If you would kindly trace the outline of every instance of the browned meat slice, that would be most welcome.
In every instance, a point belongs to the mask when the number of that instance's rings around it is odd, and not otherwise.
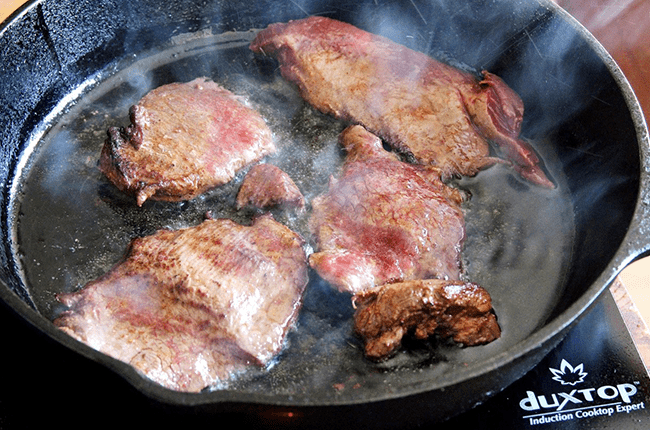
[[[300,20],[274,24],[259,33],[251,45],[252,51],[275,56],[279,61],[282,75],[297,85],[303,97],[317,109],[343,119],[358,122],[399,149],[411,152],[420,162],[437,166],[445,177],[458,174],[474,175],[482,168],[497,161],[489,155],[488,140],[494,142],[503,154],[525,178],[544,186],[553,187],[539,166],[539,161],[530,145],[518,138],[524,109],[520,97],[495,75],[485,72],[481,80],[470,74],[436,61],[424,54],[409,49],[382,37],[368,33],[348,24],[327,18],[315,16]]]
[[[400,346],[403,336],[412,332],[417,339],[425,339],[435,334],[443,338],[450,338],[467,346],[472,346],[488,343],[500,337],[501,331],[493,311],[490,296],[483,288],[475,284],[435,279],[409,281],[387,285],[356,295],[354,301],[357,307],[354,318],[355,329],[364,340],[366,356],[373,359],[382,359],[388,357]]]
[[[289,206],[298,208],[302,210],[305,205],[304,197],[294,182],[287,173],[274,165],[266,164],[260,164],[252,167],[246,175],[238,193],[236,201],[238,209],[249,205],[262,209],[276,206]]]
[[[275,151],[271,131],[258,113],[246,106],[232,93],[206,78],[198,78],[188,83],[173,83],[156,88],[143,97],[130,111],[131,125],[125,128],[110,128],[100,156],[99,168],[120,190],[135,195],[139,207],[148,199],[171,201],[189,200],[214,187],[228,182],[238,169]]]
[[[166,230],[133,241],[124,260],[105,275],[90,283],[77,292],[61,296],[60,300],[70,308],[54,321],[56,325],[77,339],[106,354],[130,364],[160,384],[174,390],[195,392],[225,379],[249,365],[263,366],[282,349],[285,335],[295,320],[301,304],[301,296],[308,279],[306,258],[300,237],[272,219],[269,214],[255,220],[252,226],[241,226],[229,220],[207,220],[198,226],[177,231]]]
[[[460,207],[462,197],[459,192],[441,182],[435,169],[403,162],[390,152],[384,150],[380,139],[359,126],[350,126],[340,136],[341,142],[348,152],[341,176],[330,181],[329,191],[313,200],[310,229],[316,239],[318,251],[310,256],[309,262],[319,275],[342,291],[356,293],[387,283],[411,279],[430,278],[460,279],[461,263],[460,254],[465,235],[464,217]]]

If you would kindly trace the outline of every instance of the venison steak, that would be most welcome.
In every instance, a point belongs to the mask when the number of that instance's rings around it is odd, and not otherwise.
[[[489,155],[489,142],[493,142],[501,153],[523,177],[542,186],[555,187],[539,166],[539,159],[530,145],[519,137],[524,108],[520,97],[497,76],[484,71],[481,78],[437,61],[426,55],[393,42],[386,38],[366,32],[349,24],[323,17],[313,16],[301,20],[272,24],[258,34],[249,47],[256,53],[273,56],[278,59],[283,77],[297,85],[303,98],[318,110],[346,120],[360,123],[398,149],[411,153],[420,163],[436,165],[445,178],[455,175],[474,175],[482,168],[499,161]]]
[[[121,191],[135,195],[139,207],[148,199],[170,201],[189,200],[212,188],[230,181],[239,169],[276,151],[270,130],[264,120],[257,112],[243,104],[237,96],[206,78],[198,78],[188,83],[171,83],[152,90],[130,109],[131,125],[125,128],[111,127],[101,152],[99,168]]]
[[[387,283],[412,279],[429,278],[461,279],[461,250],[465,235],[464,215],[460,207],[463,197],[459,191],[444,184],[434,168],[401,162],[396,155],[385,150],[379,138],[358,125],[346,128],[340,135],[340,142],[348,152],[340,177],[331,179],[328,191],[312,200],[312,213],[308,223],[316,242],[317,251],[309,257],[310,264],[321,277],[340,290],[356,293]]]
[[[483,288],[475,284],[452,280],[429,279],[408,281],[392,284],[387,284],[372,290],[357,294],[353,299],[356,306],[354,318],[355,330],[365,340],[365,355],[372,359],[384,359],[397,350],[404,335],[412,332],[417,339],[425,339],[435,334],[443,338],[450,338],[467,346],[479,345],[491,342],[500,337],[501,331],[492,307],[490,295]]]
[[[304,197],[295,183],[288,174],[278,167],[273,165],[264,163],[253,166],[247,173],[243,181],[236,198],[236,204],[238,209],[248,206],[250,206],[260,209],[267,209],[275,206],[294,207],[302,211],[305,206],[305,201]]]
[[[79,291],[59,296],[59,300],[69,308],[53,323],[73,337],[106,354],[130,364],[161,385],[179,391],[196,392],[226,379],[249,366],[265,366],[283,347],[285,336],[297,316],[301,303],[302,293],[308,280],[307,265],[302,238],[264,214],[255,220],[252,226],[243,226],[226,219],[208,220],[197,226],[176,231],[162,230],[150,236],[133,240],[123,261],[101,277],[89,283]]]

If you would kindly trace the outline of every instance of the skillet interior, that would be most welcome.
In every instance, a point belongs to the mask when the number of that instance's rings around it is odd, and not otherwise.
[[[186,203],[147,202],[142,208],[135,206],[133,198],[117,191],[97,169],[98,151],[110,124],[124,124],[126,111],[148,90],[169,82],[192,80],[197,74],[210,76],[237,94],[246,94],[251,104],[267,118],[277,138],[280,152],[266,161],[280,166],[294,178],[308,200],[326,190],[329,175],[335,175],[344,157],[336,139],[345,124],[319,114],[303,103],[295,89],[283,81],[271,61],[256,61],[248,46],[253,33],[229,34],[223,47],[219,38],[200,38],[140,59],[98,84],[69,108],[43,137],[25,170],[15,209],[16,250],[36,309],[47,318],[53,319],[60,310],[55,294],[72,291],[106,272],[119,260],[131,239],[164,228],[175,229],[199,224],[207,213],[249,224],[255,211],[235,211],[234,200],[243,175],[203,196]],[[490,289],[504,334],[500,340],[486,347],[461,349],[455,346],[429,344],[415,345],[397,357],[378,366],[360,358],[360,344],[351,331],[352,304],[349,295],[336,292],[312,273],[297,329],[290,336],[290,346],[270,371],[246,372],[231,387],[244,392],[318,396],[327,401],[367,399],[392,393],[394,386],[367,380],[365,376],[387,371],[403,385],[410,376],[414,388],[420,384],[417,370],[424,370],[434,379],[443,378],[458,367],[504,351],[522,341],[548,318],[561,291],[573,241],[573,216],[564,185],[553,191],[531,187],[514,178],[509,169],[499,165],[475,178],[461,181],[459,186],[474,195],[467,207],[468,236],[466,257],[468,277]],[[275,211],[275,218],[309,239],[305,216],[297,216],[291,211]],[[344,393],[332,387],[348,379],[350,374],[357,374],[362,387]]]
[[[164,227],[180,227],[198,222],[206,210],[245,221],[252,214],[229,210],[236,182],[187,204],[150,203],[140,210],[106,183],[94,166],[108,125],[126,125],[128,107],[149,89],[164,83],[206,75],[248,97],[269,120],[288,156],[272,159],[294,175],[309,199],[322,190],[341,158],[334,139],[344,125],[303,106],[294,89],[279,78],[273,61],[256,58],[245,48],[253,28],[264,28],[268,23],[319,14],[341,19],[436,56],[442,55],[474,69],[487,69],[503,77],[522,97],[527,108],[522,134],[536,146],[559,189],[551,191],[530,187],[501,165],[457,183],[473,193],[468,208],[468,237],[465,253],[468,276],[491,292],[505,337],[486,347],[464,349],[432,343],[418,344],[381,366],[361,360],[356,339],[351,335],[349,297],[335,293],[316,279],[310,285],[297,329],[291,334],[289,347],[270,371],[248,373],[226,389],[197,396],[169,393],[142,380],[124,365],[107,361],[134,384],[167,402],[208,405],[217,402],[256,402],[297,406],[358,404],[404,398],[471,381],[454,407],[440,407],[440,417],[457,412],[513,381],[536,361],[522,357],[531,347],[530,340],[542,327],[558,335],[575,316],[564,312],[587,294],[598,294],[592,286],[620,246],[631,222],[639,188],[639,148],[626,100],[599,54],[579,30],[548,7],[530,2],[501,2],[497,4],[341,2],[323,2],[280,8],[258,3],[217,2],[200,6],[169,2],[164,14],[156,1],[134,4],[38,3],[2,34],[3,62],[2,105],[14,108],[2,111],[5,128],[2,135],[4,224],[3,281],[43,316],[35,324],[45,326],[58,310],[53,294],[72,290],[105,271],[119,258],[130,238]],[[539,359],[559,338],[536,340]],[[277,217],[304,232],[302,221],[282,212]],[[61,341],[103,363],[107,359],[67,340]],[[82,39],[80,35],[92,24],[94,38]],[[26,33],[36,37],[33,47],[25,45]],[[326,160],[326,168],[311,165],[314,158]],[[506,363],[510,368],[506,374],[494,375]],[[28,98],[14,99],[29,87]],[[306,153],[289,151],[289,142]]]

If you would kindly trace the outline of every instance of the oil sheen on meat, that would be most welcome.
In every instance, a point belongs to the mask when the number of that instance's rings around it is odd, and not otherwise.
[[[555,187],[539,166],[539,160],[531,146],[519,137],[524,108],[520,97],[494,74],[483,72],[481,79],[379,36],[361,30],[349,24],[323,17],[312,16],[301,20],[273,24],[259,33],[250,46],[254,52],[277,57],[283,77],[297,85],[303,98],[318,110],[349,121],[360,123],[398,149],[411,153],[420,163],[437,166],[444,178],[456,175],[475,175],[480,169],[500,161],[490,155],[489,141],[494,143],[500,153],[525,178],[542,186]]]
[[[226,219],[208,220],[197,226],[176,231],[162,230],[150,236],[133,240],[123,261],[107,273],[76,292],[60,296],[60,301],[69,307],[54,323],[75,338],[108,355],[130,364],[154,381],[173,390],[195,392],[223,381],[249,366],[265,366],[283,347],[286,333],[292,326],[301,306],[302,293],[308,280],[307,263],[302,238],[274,220],[269,214],[255,219],[253,226],[243,226]]]
[[[131,125],[125,128],[111,127],[101,153],[99,164],[100,170],[122,191],[136,196],[137,203],[140,207],[148,199],[170,201],[190,200],[212,188],[230,181],[239,169],[276,151],[270,130],[262,117],[254,110],[246,106],[232,93],[206,78],[198,78],[188,83],[171,83],[152,90],[130,109]]]

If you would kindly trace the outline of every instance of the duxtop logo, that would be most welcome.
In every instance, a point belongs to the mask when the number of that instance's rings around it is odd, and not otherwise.
[[[569,391],[560,391],[549,394],[541,394],[526,390],[526,397],[520,400],[519,404],[520,408],[528,413],[523,418],[528,420],[530,425],[536,425],[561,422],[600,416],[611,416],[616,413],[630,413],[636,410],[645,409],[644,401],[635,402],[638,382],[631,383],[627,382],[596,387],[584,386],[588,374],[584,369],[584,364],[572,365],[563,358],[558,368],[549,368],[553,380],[559,382],[561,386],[570,386]]]
[[[560,369],[548,368],[554,376],[552,379],[559,382],[563,385],[575,385],[584,382],[584,379],[587,375],[587,373],[583,371],[583,364],[579,364],[577,367],[572,367],[567,361],[563,359],[560,366]]]

